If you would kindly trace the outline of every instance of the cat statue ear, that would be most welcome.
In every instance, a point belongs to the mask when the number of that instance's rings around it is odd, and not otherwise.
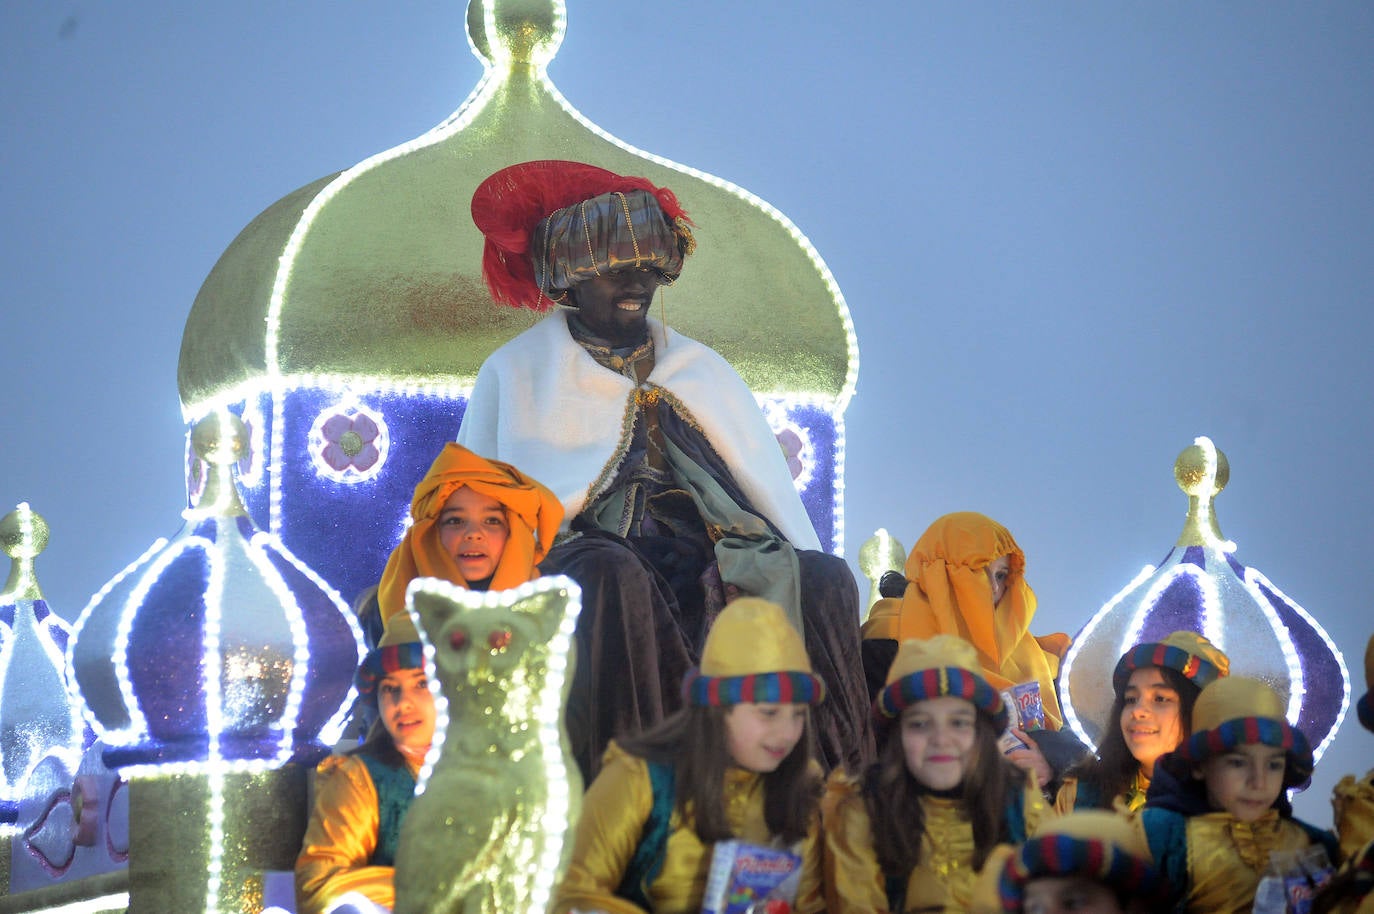
[[[583,788],[564,727],[564,710],[573,672],[573,633],[580,607],[580,589],[571,579],[555,575],[507,591],[473,592],[437,579],[417,578],[407,590],[407,605],[425,646],[426,671],[438,693],[436,735],[401,831],[395,868],[396,914],[543,914],[570,854]]]

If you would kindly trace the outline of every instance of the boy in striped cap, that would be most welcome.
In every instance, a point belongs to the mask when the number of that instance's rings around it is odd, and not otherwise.
[[[1192,733],[1176,750],[1157,761],[1146,805],[1138,818],[1155,863],[1180,893],[1185,911],[1249,912],[1259,883],[1275,851],[1298,851],[1320,843],[1333,860],[1338,856],[1334,835],[1294,818],[1286,790],[1306,784],[1314,767],[1313,755],[1305,735],[1286,721],[1283,702],[1271,687],[1256,678],[1234,676],[1217,680],[1203,689],[1194,707]]]

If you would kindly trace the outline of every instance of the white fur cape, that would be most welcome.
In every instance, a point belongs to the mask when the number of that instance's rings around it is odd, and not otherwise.
[[[607,487],[627,447],[635,412],[635,383],[601,366],[570,336],[566,313],[560,309],[495,351],[482,365],[458,433],[458,442],[478,454],[510,463],[550,488],[563,501],[566,525],[599,492],[589,492],[591,486]],[[655,365],[644,386],[662,388],[684,419],[699,428],[726,464],[752,505],[777,527],[796,549],[820,549],[818,538],[793,483],[780,448],[753,395],[732,367],[717,352],[650,319],[650,331],[655,341]]]

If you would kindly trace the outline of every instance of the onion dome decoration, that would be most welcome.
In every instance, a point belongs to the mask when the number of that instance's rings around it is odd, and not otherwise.
[[[465,20],[469,45],[486,72],[452,116],[416,138],[307,184],[266,208],[230,243],[204,282],[187,317],[177,373],[182,407],[188,423],[222,407],[242,416],[252,437],[238,478],[250,515],[350,599],[379,578],[387,556],[404,530],[411,490],[444,442],[454,439],[478,369],[488,354],[540,318],[537,312],[493,304],[481,276],[483,240],[469,213],[474,190],[488,175],[517,162],[541,159],[577,160],[672,188],[694,222],[699,246],[679,281],[666,292],[668,324],[722,353],[760,398],[823,545],[837,549],[842,542],[844,414],[858,375],[857,343],[847,306],[829,269],[806,237],[779,210],[727,181],[630,146],[588,121],[556,88],[546,73],[565,36],[568,12],[563,0],[471,0]],[[748,319],[746,306],[767,302],[768,321]],[[350,549],[338,550],[335,530],[350,530]]]
[[[237,418],[223,412],[202,418],[191,435],[191,447],[210,467],[198,503],[184,512],[185,524],[170,541],[160,540],[91,599],[75,625],[69,656],[88,719],[107,748],[103,757],[109,766],[174,766],[183,771],[264,769],[290,761],[315,762],[336,739],[352,695],[351,680],[360,655],[361,636],[353,616],[338,594],[271,536],[256,529],[246,513],[234,483],[233,470],[247,446],[247,431]]]
[[[1137,643],[1163,640],[1171,631],[1190,630],[1203,635],[1229,655],[1231,671],[1261,679],[1274,688],[1286,703],[1288,721],[1304,731],[1318,758],[1333,737],[1349,705],[1350,683],[1341,653],[1315,618],[1255,569],[1244,565],[1235,557],[1236,543],[1223,539],[1212,504],[1229,480],[1229,462],[1207,437],[1200,437],[1180,454],[1174,466],[1175,479],[1190,501],[1182,536],[1158,567],[1147,566],[1128,586],[1101,608],[1076,636],[1060,670],[1068,722],[1080,736],[1097,744],[1115,695],[1105,688],[1122,653]]]
[[[869,611],[881,597],[881,581],[885,574],[895,571],[900,573],[908,556],[905,547],[884,528],[880,528],[861,545],[858,555],[858,563],[861,571],[870,587],[867,605]]]
[[[0,595],[0,832],[26,824],[20,821],[20,804],[36,790],[46,792],[48,777],[35,777],[35,771],[50,757],[69,778],[79,767],[80,755],[90,736],[71,698],[68,687],[65,656],[70,632],[68,624],[49,609],[33,572],[33,561],[47,546],[49,530],[44,519],[24,503],[0,519],[0,546],[13,562],[8,580]]]

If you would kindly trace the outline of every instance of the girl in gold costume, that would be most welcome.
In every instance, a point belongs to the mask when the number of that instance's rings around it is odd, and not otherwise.
[[[1115,698],[1097,756],[1080,763],[1068,772],[1056,796],[1056,809],[1061,815],[1075,809],[1113,808],[1120,802],[1129,812],[1143,808],[1157,758],[1177,748],[1191,731],[1193,708],[1201,689],[1229,672],[1229,658],[1204,637],[1191,631],[1176,631],[1159,641],[1138,644],[1121,656],[1113,675]]]
[[[1178,892],[1183,911],[1215,914],[1250,912],[1259,883],[1275,851],[1299,851],[1320,844],[1332,860],[1339,859],[1335,835],[1295,819],[1285,791],[1308,780],[1313,768],[1313,755],[1303,732],[1287,724],[1282,700],[1265,682],[1247,677],[1233,676],[1220,679],[1203,689],[1194,708],[1192,735],[1176,750],[1157,761],[1146,805],[1138,817],[1155,863]]]
[[[809,708],[824,698],[824,686],[812,671],[802,640],[778,605],[747,596],[728,604],[715,620],[704,645],[701,667],[689,673],[682,686],[687,707],[638,737],[611,742],[598,775],[584,797],[571,859],[551,910],[563,914],[574,910],[626,914],[696,914],[701,908],[715,843],[731,839],[793,851],[803,860],[794,912],[809,914],[825,909],[820,891],[817,803],[821,785],[820,767],[813,759]]]
[[[328,756],[316,770],[315,799],[302,848],[294,870],[299,914],[321,914],[345,894],[356,893],[389,909],[394,903],[394,862],[402,823],[414,793],[416,778],[433,739],[436,717],[434,701],[424,671],[420,639],[408,614],[402,612],[389,619],[379,646],[366,656],[354,679],[363,700],[375,702],[378,716],[367,739],[352,753]]]
[[[974,648],[954,635],[938,635],[930,639],[903,641],[875,705],[875,717],[896,727],[880,751],[879,761],[859,778],[839,770],[831,776],[823,804],[825,889],[828,914],[872,914],[926,911],[963,912],[970,909],[975,878],[996,846],[1024,841],[1051,812],[1033,778],[1004,757],[997,742],[1006,727],[1007,713],[999,694],[982,675]]]

